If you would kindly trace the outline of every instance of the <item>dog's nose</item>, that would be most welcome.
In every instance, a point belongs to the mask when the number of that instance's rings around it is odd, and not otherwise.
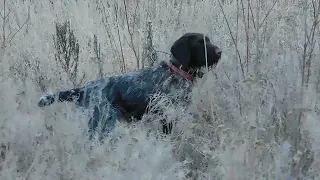
[[[216,53],[219,57],[221,57],[221,53],[223,52],[220,51]]]
[[[217,49],[215,51],[218,56],[221,56],[222,52],[219,48],[215,48]]]

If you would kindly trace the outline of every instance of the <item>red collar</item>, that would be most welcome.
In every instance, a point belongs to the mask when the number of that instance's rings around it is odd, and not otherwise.
[[[195,78],[193,76],[186,72],[181,69],[178,68],[171,63],[169,62],[167,63],[169,67],[169,68],[183,77],[191,81],[194,81]]]

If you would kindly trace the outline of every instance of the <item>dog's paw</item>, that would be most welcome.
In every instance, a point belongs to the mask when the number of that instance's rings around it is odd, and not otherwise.
[[[38,106],[41,107],[47,106],[52,104],[55,100],[54,95],[53,93],[46,93],[48,94],[44,94],[43,97],[42,95],[38,103]]]

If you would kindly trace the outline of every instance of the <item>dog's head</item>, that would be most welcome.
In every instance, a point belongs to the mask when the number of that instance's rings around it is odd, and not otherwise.
[[[174,43],[171,48],[171,52],[173,57],[180,63],[185,67],[190,68],[196,69],[200,70],[201,67],[208,65],[209,69],[210,68],[218,63],[221,57],[222,52],[217,46],[213,45],[208,37],[203,35],[204,34],[196,33],[186,33],[181,37],[177,40]]]

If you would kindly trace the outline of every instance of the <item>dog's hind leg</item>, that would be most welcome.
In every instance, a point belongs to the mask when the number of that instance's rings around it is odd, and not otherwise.
[[[88,123],[89,131],[89,139],[92,140],[95,136],[97,134],[99,141],[102,142],[104,137],[108,136],[114,129],[118,120],[122,117],[120,111],[108,103],[102,103],[98,105],[100,106],[95,106],[94,109],[93,114]]]

